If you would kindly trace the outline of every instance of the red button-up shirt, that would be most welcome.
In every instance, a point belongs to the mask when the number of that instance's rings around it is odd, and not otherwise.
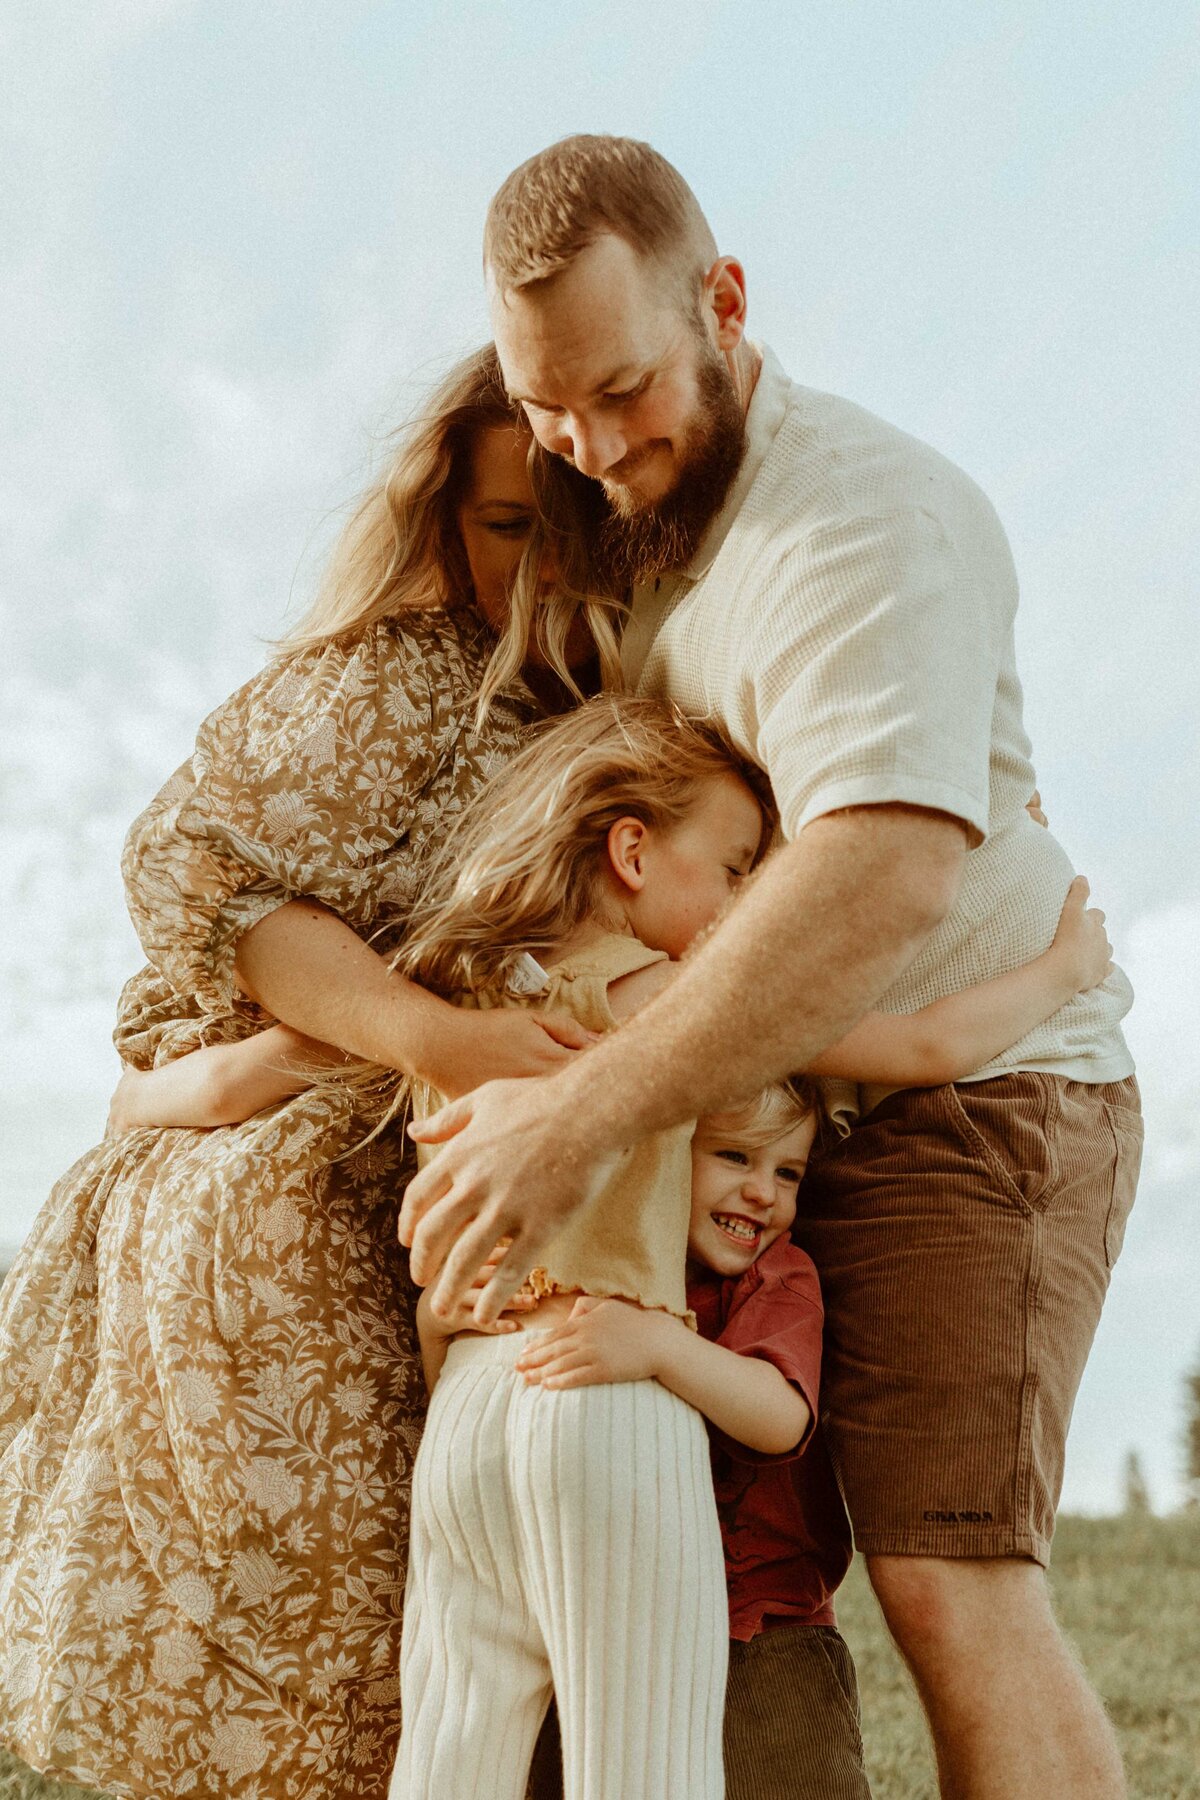
[[[774,1624],[834,1624],[832,1597],[851,1560],[850,1527],[817,1422],[823,1312],[817,1273],[811,1260],[785,1236],[778,1239],[740,1278],[703,1274],[688,1283],[688,1298],[702,1335],[738,1353],[765,1358],[794,1383],[810,1407],[814,1420],[800,1446],[780,1457],[757,1453],[710,1426],[714,1483],[723,1537],[729,1595],[731,1637],[746,1640]]]

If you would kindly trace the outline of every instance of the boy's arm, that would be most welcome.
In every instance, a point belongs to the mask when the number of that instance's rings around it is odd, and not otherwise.
[[[1113,968],[1102,912],[1085,907],[1090,892],[1085,878],[1076,876],[1068,892],[1054,940],[1048,950],[1022,967],[944,998],[908,1016],[868,1012],[852,1030],[809,1065],[812,1073],[894,1086],[939,1086],[969,1075],[1016,1042],[1079,993],[1101,983]]]
[[[236,1043],[206,1046],[150,1071],[125,1070],[110,1104],[109,1131],[119,1132],[142,1127],[181,1128],[208,1128],[242,1121],[311,1085],[319,1071],[344,1060],[333,1046],[321,1044],[286,1026],[277,1025]]]
[[[515,1364],[529,1383],[561,1388],[654,1378],[698,1410],[727,1436],[762,1454],[781,1455],[795,1448],[807,1431],[811,1416],[807,1402],[781,1370],[759,1356],[744,1355],[701,1337],[672,1314],[650,1311],[621,1300],[580,1297],[567,1321],[542,1336]]]

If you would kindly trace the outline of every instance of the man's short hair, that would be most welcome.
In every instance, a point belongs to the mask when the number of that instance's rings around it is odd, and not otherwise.
[[[646,142],[606,135],[577,134],[560,140],[523,163],[509,175],[492,200],[484,229],[484,264],[502,292],[514,292],[554,277],[601,234],[610,233],[626,241],[639,255],[662,264],[689,299],[698,298],[698,284],[716,256],[715,240],[692,191],[677,170]]]

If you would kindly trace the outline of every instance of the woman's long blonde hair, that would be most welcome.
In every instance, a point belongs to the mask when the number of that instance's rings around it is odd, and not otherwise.
[[[469,482],[471,455],[480,433],[497,425],[523,429],[521,415],[507,395],[494,346],[488,345],[461,361],[436,389],[422,413],[401,431],[385,472],[363,495],[339,541],[313,606],[279,647],[286,651],[309,649],[357,636],[374,623],[416,608],[457,608],[472,602],[471,578],[456,516]],[[573,621],[583,613],[599,653],[602,686],[618,686],[617,604],[601,593],[586,553],[603,490],[563,465],[551,468],[532,452],[531,463],[539,512],[512,586],[510,617],[486,669],[478,700],[481,718],[495,694],[516,676],[535,642],[571,694],[583,698],[566,660],[566,641]],[[538,577],[542,554],[551,544],[562,576],[553,595],[542,594]]]
[[[653,700],[605,694],[540,728],[529,744],[483,788],[453,823],[428,873],[395,965],[400,972],[444,995],[464,990],[501,990],[514,960],[524,952],[541,958],[596,914],[609,830],[620,818],[633,817],[660,829],[682,821],[714,778],[735,773],[751,787],[763,813],[762,850],[774,819],[762,775],[739,758],[716,728]]]

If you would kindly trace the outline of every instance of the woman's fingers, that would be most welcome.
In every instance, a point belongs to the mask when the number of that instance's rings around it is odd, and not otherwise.
[[[429,1282],[431,1310],[436,1318],[449,1317],[459,1295],[465,1298],[472,1290],[472,1276],[488,1259],[497,1242],[496,1227],[483,1216],[468,1221],[449,1246],[436,1274]],[[503,1268],[503,1261],[495,1265],[486,1283],[478,1292],[470,1315],[480,1327],[496,1323],[521,1283],[519,1278],[504,1298],[505,1303],[481,1313],[481,1308]],[[419,1246],[414,1246],[413,1259],[415,1264]],[[414,1279],[421,1282],[421,1276],[414,1268]]]
[[[534,1254],[525,1248],[522,1239],[518,1237],[483,1290],[475,1306],[475,1318],[481,1324],[499,1316],[511,1302],[517,1291],[527,1279],[534,1264]]]
[[[587,1029],[565,1012],[551,1011],[534,1015],[537,1024],[556,1044],[566,1049],[584,1049],[598,1040],[601,1034]]]
[[[425,1144],[445,1142],[463,1129],[472,1117],[472,1094],[467,1094],[449,1102],[423,1120],[410,1122],[407,1128],[408,1135],[417,1142]]]

